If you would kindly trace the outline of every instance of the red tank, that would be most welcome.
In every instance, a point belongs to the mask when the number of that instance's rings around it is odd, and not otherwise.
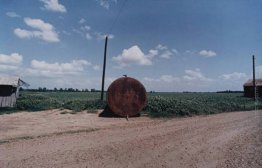
[[[127,117],[129,117],[137,115],[143,108],[146,104],[147,99],[146,95],[146,91],[143,85],[137,80],[133,78],[129,77],[121,77],[113,82],[109,87],[107,91],[107,102],[112,112],[120,116]]]

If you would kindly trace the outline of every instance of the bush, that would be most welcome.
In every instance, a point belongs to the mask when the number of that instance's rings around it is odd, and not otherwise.
[[[72,110],[78,112],[78,111],[82,111],[88,109],[101,109],[105,107],[106,103],[106,102],[99,100],[73,100],[66,102],[63,106],[64,108]]]
[[[75,111],[81,111],[85,109],[85,102],[87,101],[81,100],[71,100],[73,101],[69,101],[63,104],[63,106],[64,108],[69,109]]]
[[[36,111],[57,108],[61,107],[61,105],[62,103],[57,100],[50,97],[48,97],[40,95],[27,95],[18,99],[16,106],[17,109],[20,110]]]
[[[106,105],[106,101],[96,100],[91,100],[87,101],[85,106],[87,110],[88,109],[92,109],[90,110],[97,109],[104,109]]]

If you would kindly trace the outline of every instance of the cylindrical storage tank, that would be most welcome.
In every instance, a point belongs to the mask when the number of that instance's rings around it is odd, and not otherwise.
[[[143,108],[146,104],[146,99],[147,101],[146,95],[146,91],[143,85],[137,80],[133,78],[129,77],[121,77],[114,81],[109,87],[107,91],[107,101],[108,105],[112,111],[114,113],[120,116],[126,117],[127,116],[134,116],[138,114]]]

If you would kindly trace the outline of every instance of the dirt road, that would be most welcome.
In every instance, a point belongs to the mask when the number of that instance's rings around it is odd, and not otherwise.
[[[95,114],[80,113],[76,114],[60,114],[59,110],[31,113],[26,112],[0,116],[0,167],[62,167],[75,168],[82,167],[110,167],[114,168],[131,167],[151,168],[168,167],[204,167],[208,168],[217,167],[245,167],[262,168],[262,111],[225,113],[216,115],[169,119],[170,120],[158,119],[153,120],[146,117],[132,118],[128,121],[124,119],[114,118],[100,118]]]

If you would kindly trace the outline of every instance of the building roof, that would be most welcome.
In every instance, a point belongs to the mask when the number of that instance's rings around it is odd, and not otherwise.
[[[244,86],[253,86],[253,79],[248,80],[245,84],[244,82]],[[262,79],[257,79],[255,80],[256,86],[262,86]]]
[[[19,77],[13,76],[0,76],[0,85],[10,85],[15,87],[25,85],[25,86],[29,86],[30,85],[20,79]]]

